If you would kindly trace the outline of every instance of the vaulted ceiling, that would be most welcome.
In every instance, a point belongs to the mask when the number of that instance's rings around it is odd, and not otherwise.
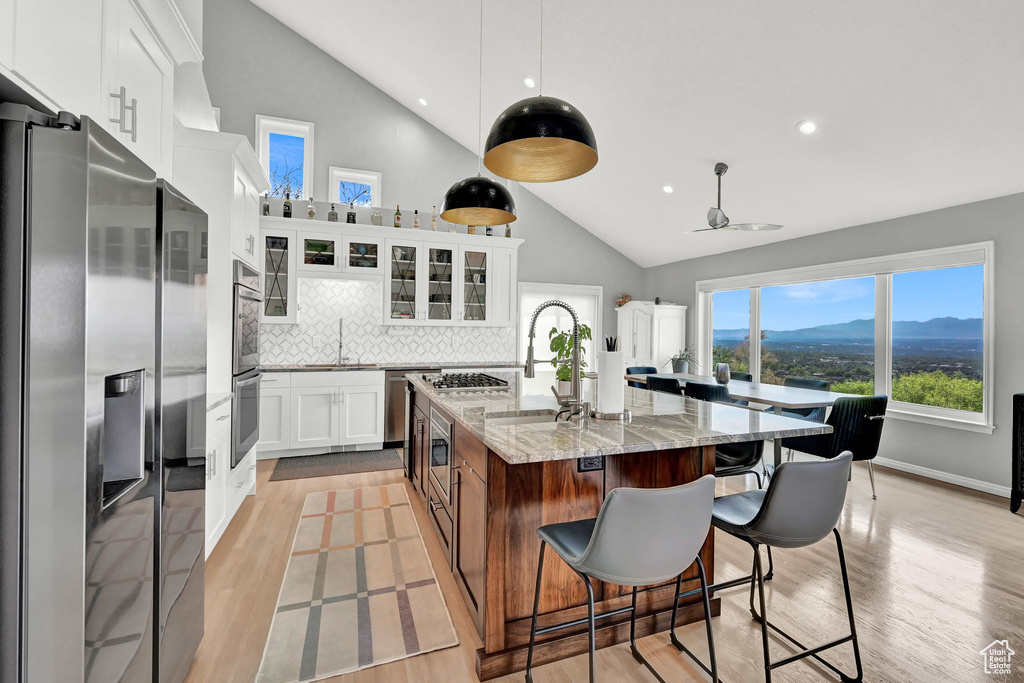
[[[587,116],[597,136],[600,160],[594,171],[573,180],[526,187],[640,265],[651,266],[1024,191],[1024,3],[1019,0],[864,0],[826,3],[819,0],[622,2],[618,0],[547,0],[544,10],[543,93],[568,100]],[[375,0],[251,0],[259,6],[471,150],[478,152],[478,45],[480,10],[479,0]],[[539,0],[484,1],[483,132],[507,105],[538,92],[523,85],[524,75],[539,79]],[[712,169],[717,160],[730,164],[723,186],[723,208],[734,222],[783,222],[785,229],[772,233],[688,232],[706,226],[705,213],[715,203],[716,181]],[[815,136],[800,135],[795,126],[807,118],[821,126]]]

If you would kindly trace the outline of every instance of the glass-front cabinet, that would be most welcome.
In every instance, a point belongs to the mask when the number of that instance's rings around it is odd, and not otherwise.
[[[384,282],[384,324],[415,324],[425,317],[421,308],[421,299],[418,285],[424,280],[420,277],[422,268],[422,246],[418,243],[403,242],[387,240],[387,253],[389,261]]]
[[[302,252],[298,270],[307,271],[331,272],[341,270],[338,258],[338,241],[335,236],[306,233],[301,233],[299,237],[301,241]]]
[[[298,284],[295,264],[296,236],[295,231],[279,230],[262,230],[261,235],[263,256],[264,280],[263,322],[271,324],[295,324],[297,320],[298,303],[297,305]]]
[[[427,254],[426,268],[427,274],[426,282],[427,294],[427,320],[435,322],[447,322],[455,319],[454,311],[455,295],[453,291],[453,275],[457,253],[457,249],[449,246],[428,245],[424,246]]]
[[[490,319],[490,297],[488,293],[491,253],[490,248],[460,247],[460,257],[461,321],[467,324],[486,324]]]
[[[384,266],[387,261],[384,252],[383,241],[379,239],[353,236],[347,236],[343,238],[342,263],[342,270],[347,273],[356,274],[379,275],[385,272]]]

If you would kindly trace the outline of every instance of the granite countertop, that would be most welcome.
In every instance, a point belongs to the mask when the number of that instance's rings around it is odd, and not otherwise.
[[[270,373],[277,372],[344,371],[414,370],[439,368],[443,369],[476,368],[513,369],[525,367],[522,363],[501,361],[497,362],[401,362],[366,364],[269,364],[261,366],[261,371]]]
[[[220,406],[226,402],[230,401],[234,396],[233,392],[212,392],[207,394],[207,412],[209,412]]]
[[[536,379],[525,379],[514,373],[504,375],[511,387],[509,391],[459,392],[437,392],[417,374],[408,376],[416,390],[428,393],[431,399],[445,408],[466,428],[509,464],[524,464],[602,455],[610,455],[829,433],[831,426],[756,411],[733,405],[711,403],[665,393],[625,387],[625,407],[633,414],[630,422],[595,420],[553,422],[558,405],[550,389],[553,374],[539,372]],[[595,401],[597,380],[584,380],[584,400]],[[506,424],[511,419],[549,415],[551,421]]]

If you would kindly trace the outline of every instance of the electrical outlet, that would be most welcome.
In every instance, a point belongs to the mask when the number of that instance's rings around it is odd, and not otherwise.
[[[312,339],[312,345],[315,350],[319,350],[323,344],[323,335],[314,335]]]

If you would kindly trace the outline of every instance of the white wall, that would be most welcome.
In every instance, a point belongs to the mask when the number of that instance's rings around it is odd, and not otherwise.
[[[884,428],[880,456],[917,468],[936,470],[954,483],[967,483],[958,478],[980,481],[982,489],[1003,493],[1010,481],[1011,415],[1011,394],[1024,391],[1024,357],[1021,352],[1024,335],[1024,317],[1021,313],[1021,294],[1024,290],[1024,268],[1019,264],[1024,253],[1024,197],[1022,193],[753,248],[646,269],[644,273],[646,298],[657,296],[688,305],[688,329],[696,330],[695,281],[776,270],[991,240],[995,241],[994,272],[995,307],[994,372],[995,430],[991,435],[888,418]]]
[[[254,138],[256,113],[315,123],[314,198],[326,199],[328,166],[382,171],[383,205],[401,204],[405,216],[417,209],[429,216],[432,205],[439,205],[445,192],[454,182],[477,172],[477,156],[248,1],[244,0],[220,0],[204,2],[205,72],[212,103],[221,109],[221,129]],[[512,224],[513,236],[527,239],[519,252],[519,280],[604,285],[605,296],[605,321],[613,321],[614,300],[619,293],[637,294],[643,283],[642,269],[527,190],[513,186],[519,220]],[[387,27],[339,26],[338,32],[374,30],[380,33],[382,51],[387,49]]]

